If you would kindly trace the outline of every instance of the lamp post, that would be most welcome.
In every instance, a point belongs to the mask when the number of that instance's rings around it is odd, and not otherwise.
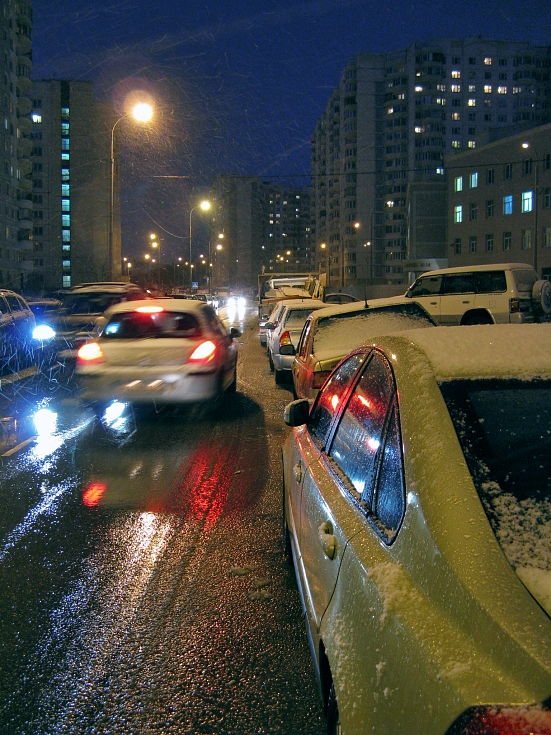
[[[152,232],[149,236],[151,241],[151,247],[158,250],[158,272],[159,290],[162,286],[161,263],[161,239],[156,237],[158,236]]]
[[[133,118],[138,122],[144,124],[150,121],[153,115],[153,107],[147,103],[142,102],[135,105],[132,109],[131,113],[123,115],[115,122],[111,129],[110,152],[110,162],[111,166],[110,177],[110,197],[109,220],[108,243],[108,263],[109,275],[112,279],[114,273],[120,269],[120,260],[115,263],[114,242],[114,221],[115,199],[115,159],[114,146],[115,130],[120,122],[129,117]]]
[[[533,202],[534,218],[534,232],[533,263],[533,267],[537,274],[538,262],[538,180],[539,176],[537,155],[534,162],[534,198]],[[529,149],[532,145],[528,142],[522,142],[522,149]],[[532,164],[532,159],[530,159],[530,164]]]
[[[208,211],[211,206],[211,202],[207,200],[204,200],[195,206],[190,210],[189,219],[189,260],[191,265],[192,259],[192,215],[194,211],[198,208],[200,208],[204,211]],[[190,291],[192,286],[192,271],[193,265],[190,268]]]

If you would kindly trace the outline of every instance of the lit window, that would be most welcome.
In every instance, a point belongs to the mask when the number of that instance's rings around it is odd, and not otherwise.
[[[457,79],[461,78],[461,72],[458,70],[452,70],[451,75],[452,78]]]
[[[461,141],[459,140],[452,140],[452,142],[451,144],[453,148],[460,148],[461,146]]]
[[[478,172],[474,172],[470,174],[470,187],[475,189],[478,185]]]
[[[476,142],[473,140],[469,140],[468,143],[468,148],[473,149],[476,147]]]
[[[61,203],[63,212],[69,212],[70,210],[70,200],[68,199],[62,198]]]
[[[454,208],[454,222],[457,223],[461,223],[463,219],[463,209],[462,205],[456,205]]]
[[[454,185],[455,191],[458,192],[463,190],[463,178],[464,177],[460,176],[455,178]]]
[[[453,112],[451,116],[452,120],[456,121],[460,121],[461,120],[461,116],[459,112]]]
[[[513,212],[513,196],[511,195],[507,195],[503,197],[503,214],[506,215],[511,215]]]
[[[531,212],[533,209],[533,191],[526,191],[522,193],[522,212]]]
[[[476,105],[476,99],[472,98],[469,98],[468,101],[468,106],[473,107],[477,106]]]
[[[415,86],[415,91],[417,92],[421,92],[423,91],[423,87],[419,85]]]
[[[476,91],[476,86],[473,84],[472,84],[468,86],[468,89],[469,93],[475,93]]]
[[[484,62],[485,65],[492,65],[492,58],[490,57],[485,57]]]
[[[487,94],[491,94],[492,90],[492,85],[485,85],[484,88],[484,92]]]
[[[461,85],[457,84],[452,84],[451,87],[451,91],[457,93],[459,93],[461,90]]]
[[[507,92],[507,86],[498,86],[497,90],[498,92],[498,94],[506,94]]]
[[[31,115],[31,119],[33,123],[37,123],[38,124],[42,122],[42,116],[36,113],[34,113]]]

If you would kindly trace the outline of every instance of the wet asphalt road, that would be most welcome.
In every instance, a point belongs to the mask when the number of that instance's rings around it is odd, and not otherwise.
[[[128,411],[107,428],[63,385],[47,387],[32,380],[12,391],[2,385],[3,414],[0,423],[0,702],[0,733],[11,735],[198,733],[226,734],[282,733],[321,735],[325,730],[293,572],[281,554],[281,446],[288,430],[282,420],[283,406],[292,398],[290,390],[275,385],[257,335],[254,308],[243,318],[234,317],[244,329],[238,367],[238,393],[230,409],[216,421],[189,410]],[[40,408],[57,413],[57,423],[38,434],[29,419]]]

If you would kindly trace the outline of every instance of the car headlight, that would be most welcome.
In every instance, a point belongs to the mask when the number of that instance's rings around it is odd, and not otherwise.
[[[54,338],[56,333],[50,326],[46,325],[39,325],[34,328],[32,336],[35,340],[43,342],[49,341]]]

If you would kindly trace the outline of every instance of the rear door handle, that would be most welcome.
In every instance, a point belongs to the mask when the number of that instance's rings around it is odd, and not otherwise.
[[[319,539],[323,549],[324,554],[331,560],[335,558],[337,547],[337,542],[336,538],[333,534],[333,528],[330,521],[326,521],[318,527]]]
[[[303,478],[302,464],[300,460],[293,466],[293,471],[295,479],[298,483],[301,483]]]

